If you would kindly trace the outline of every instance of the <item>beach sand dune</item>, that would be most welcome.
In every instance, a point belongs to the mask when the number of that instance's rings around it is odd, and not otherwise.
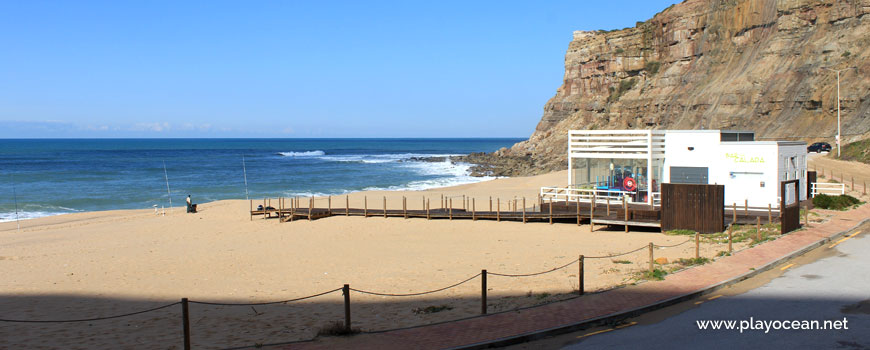
[[[687,236],[670,236],[655,232],[622,232],[622,228],[589,230],[587,225],[454,220],[342,217],[287,223],[248,217],[249,201],[229,200],[200,204],[198,214],[185,214],[183,208],[175,208],[165,216],[155,215],[153,210],[130,210],[71,214],[25,221],[20,231],[10,222],[0,224],[0,263],[3,273],[1,305],[4,319],[48,320],[90,318],[132,312],[179,301],[183,297],[196,301],[231,303],[253,303],[292,299],[341,288],[346,283],[355,289],[396,294],[421,292],[445,287],[478,274],[482,269],[507,275],[545,271],[577,259],[579,255],[596,256],[629,251],[653,242],[664,246],[684,242]],[[191,330],[195,348],[222,348],[310,339],[327,323],[344,319],[341,291],[285,305],[225,306],[190,304]],[[30,323],[0,323],[0,336],[8,346],[41,349],[64,348],[139,348],[172,349],[181,347],[181,306],[175,305],[154,312],[111,320],[56,324]],[[354,326],[369,331],[406,327],[475,316],[480,312],[480,278],[451,289],[423,296],[390,297],[351,293]],[[385,195],[390,208],[401,208],[401,196],[407,197],[409,208],[421,208],[424,195],[434,206],[441,196],[473,196],[480,208],[491,197],[503,200],[526,197],[528,207],[535,203],[539,186],[564,185],[568,178],[565,171],[533,177],[507,178],[467,185],[417,192],[362,192],[349,195],[352,206],[361,207],[364,195],[380,207]],[[523,278],[489,276],[489,312],[503,311],[568,298],[577,287],[577,264],[551,273]],[[593,291],[626,283],[648,263],[646,249],[617,259],[591,259],[586,261],[586,291]],[[693,243],[656,251],[656,255],[671,259],[694,256]],[[702,255],[710,257],[727,248],[723,245],[703,244]],[[344,197],[333,197],[335,206],[344,205]],[[430,313],[418,312],[428,307],[445,309]]]

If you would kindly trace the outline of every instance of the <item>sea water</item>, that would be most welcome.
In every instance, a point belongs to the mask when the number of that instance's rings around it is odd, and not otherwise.
[[[469,176],[469,165],[449,162],[426,162],[412,160],[419,157],[462,155],[474,152],[489,152],[512,145],[522,139],[475,139],[6,139],[0,140],[0,221],[16,220],[16,206],[21,219],[76,212],[121,209],[139,209],[169,206],[170,192],[173,206],[183,206],[188,194],[197,203],[226,199],[335,195],[367,190],[419,190],[470,183],[489,179]]]

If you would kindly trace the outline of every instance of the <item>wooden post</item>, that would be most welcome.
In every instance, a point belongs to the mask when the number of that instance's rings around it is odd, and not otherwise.
[[[249,200],[250,210],[250,221],[254,220],[253,219],[253,207],[252,200]]]
[[[609,218],[610,212],[610,201],[608,197],[606,200],[606,214]]]
[[[383,211],[384,209],[383,216],[385,218],[387,218],[387,213],[386,198],[387,197],[383,196]]]
[[[367,196],[364,196],[364,218],[367,218]]]
[[[805,210],[804,211],[805,222],[805,226],[809,226],[808,217],[809,210],[809,206],[806,206]]]
[[[756,237],[758,242],[760,242],[762,238],[760,226],[760,217],[757,217],[756,227],[757,233]]]
[[[553,199],[551,196],[549,199],[549,224],[553,225]]]
[[[264,198],[263,203],[263,214],[264,220],[266,220],[267,212],[267,207],[266,198]]]
[[[542,211],[543,203],[543,198],[539,193],[538,195],[538,206]]]
[[[494,211],[492,209],[492,199],[490,195],[489,200],[489,212],[490,212]]]
[[[452,198],[449,198],[449,205],[448,212],[449,220],[452,220]]]
[[[497,222],[500,222],[500,198],[497,198],[497,206],[496,210],[497,216]]]
[[[866,195],[867,193],[866,188],[867,190],[866,179],[863,183],[863,194]]]
[[[594,212],[596,201],[596,194],[597,193],[593,192],[591,204],[590,209],[590,232],[595,230],[594,229],[594,222],[593,224],[594,216]]]
[[[525,197],[523,197],[523,201],[522,216],[522,221],[525,225],[526,221],[526,202]]]
[[[475,221],[476,221],[476,207],[475,198],[471,198],[472,204],[471,203],[472,213],[472,220]]]
[[[349,216],[349,195],[347,195],[346,198],[346,216]]]
[[[349,332],[351,329],[351,320],[350,297],[350,291],[349,284],[344,284],[342,291],[344,298],[344,306],[345,320],[344,324],[345,326],[345,330]]]
[[[697,231],[695,234],[695,258],[696,260],[699,259],[699,252],[700,240],[699,242],[700,235]]]
[[[406,219],[408,218],[407,209],[407,200],[405,196],[403,196],[403,213],[404,219]]]
[[[444,200],[444,196],[445,195],[441,194],[441,209],[444,209],[445,205]]]
[[[733,240],[733,224],[728,226],[728,250],[729,254],[733,252],[733,248],[732,246]]]
[[[310,197],[309,199],[308,216],[308,220],[311,221],[312,219],[312,213],[313,201],[313,197]]]
[[[429,199],[426,199],[426,203],[425,207],[426,210],[427,220],[431,220],[430,209],[430,204]]]
[[[578,283],[578,294],[583,296],[584,292],[584,255],[581,254],[579,257]]]
[[[466,196],[464,195],[462,195],[463,205],[462,209],[465,210],[467,210],[466,203]]]
[[[649,252],[649,271],[651,274],[654,270],[654,255],[653,248],[654,250],[654,245],[651,241],[648,246]]]
[[[744,212],[744,216],[748,216],[748,199],[745,200]]]
[[[625,233],[629,233],[629,227],[628,223],[629,219],[629,213],[627,205],[627,196],[623,196],[623,201],[624,219],[626,223],[625,226]]]
[[[772,220],[772,206],[769,202],[768,207],[768,224],[771,224]]]
[[[576,200],[576,204],[577,220],[577,225],[580,226],[581,224],[581,217],[580,200],[579,195]]]
[[[184,350],[191,350],[190,335],[189,310],[188,303],[188,298],[182,298],[181,302],[182,308],[183,338]]]
[[[487,270],[483,269],[481,273],[481,314],[487,314]]]
[[[732,210],[733,217],[732,218],[732,223],[736,223],[737,215],[736,207],[736,203],[737,202],[733,203]]]

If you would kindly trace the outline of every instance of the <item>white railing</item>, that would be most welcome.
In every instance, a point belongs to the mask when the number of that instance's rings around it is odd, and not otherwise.
[[[652,202],[653,206],[660,206],[661,204],[661,192],[652,192]]]
[[[813,196],[818,194],[835,195],[841,195],[845,194],[845,185],[841,183],[823,183],[813,182],[812,184],[811,191]]]
[[[631,198],[636,192],[614,190],[592,189],[583,189],[567,187],[541,187],[540,193],[542,200],[564,201],[577,202],[575,201],[587,202],[591,202],[594,195],[597,203],[605,203],[609,201],[612,204],[622,203],[623,196],[628,196],[629,202],[633,202]]]

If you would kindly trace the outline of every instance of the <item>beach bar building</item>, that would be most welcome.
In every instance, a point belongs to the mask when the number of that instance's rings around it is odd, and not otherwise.
[[[658,204],[661,183],[692,184],[719,184],[725,187],[725,204],[737,203],[754,207],[778,207],[780,202],[780,182],[790,180],[799,180],[798,188],[806,189],[806,143],[790,141],[756,141],[753,132],[721,130],[571,130],[568,135],[569,187],[564,189],[542,188],[542,195],[567,200],[589,200],[594,195],[597,201],[622,201],[624,196],[632,203]],[[799,191],[800,200],[806,200],[806,191]]]

